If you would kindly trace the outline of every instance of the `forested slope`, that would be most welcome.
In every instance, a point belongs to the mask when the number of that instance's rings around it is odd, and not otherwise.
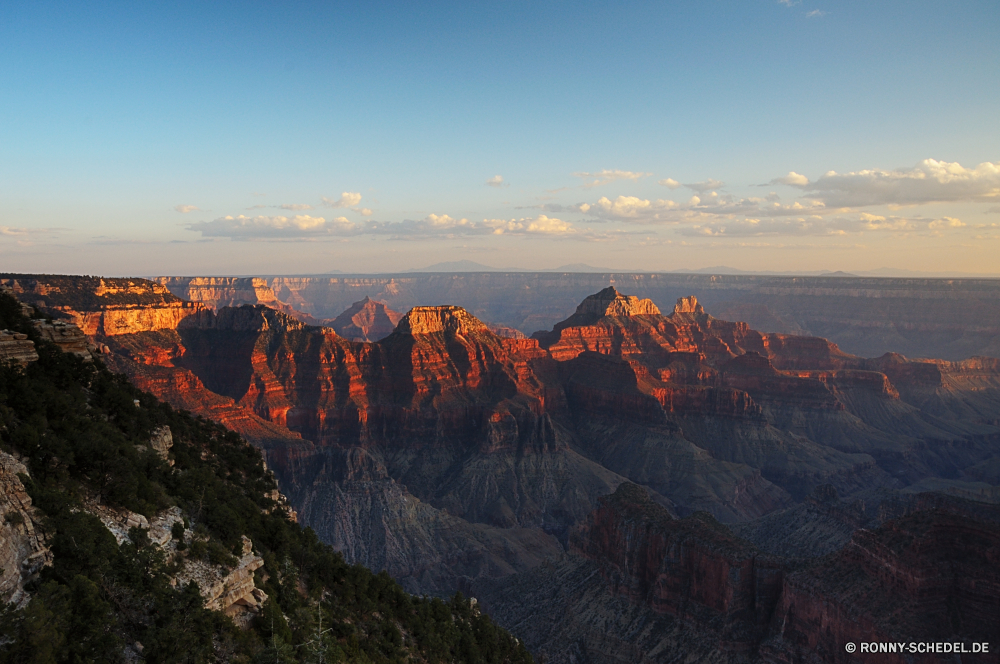
[[[20,479],[33,502],[36,527],[42,530],[53,561],[28,582],[24,601],[0,608],[0,662],[294,662],[531,662],[524,647],[459,594],[448,601],[410,596],[387,575],[345,563],[341,556],[291,519],[258,450],[221,426],[173,409],[109,371],[98,361],[86,361],[41,339],[15,299],[0,293],[0,327],[26,334],[35,343],[39,360],[25,364],[10,362],[0,367],[0,449],[28,467]],[[239,564],[241,555],[264,562],[253,573],[255,596],[264,600],[234,618],[208,609],[195,581],[184,582],[192,568],[212,570],[222,576]],[[142,515],[146,524],[179,509],[168,543],[153,541],[142,524],[131,527],[120,543],[99,516],[98,511]],[[150,441],[168,426],[174,443],[166,455]],[[10,513],[5,524],[11,532],[27,527],[19,513]],[[245,550],[247,537],[254,552]]]

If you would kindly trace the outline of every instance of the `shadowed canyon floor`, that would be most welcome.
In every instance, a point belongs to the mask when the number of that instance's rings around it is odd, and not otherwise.
[[[263,448],[301,520],[352,560],[389,571],[413,592],[446,593],[458,587],[471,591],[549,661],[678,661],[693,653],[709,661],[742,659],[844,661],[841,640],[935,637],[1000,641],[997,624],[979,617],[1000,614],[1000,590],[991,551],[1000,550],[992,507],[1000,474],[1000,361],[982,356],[960,361],[912,360],[894,353],[866,360],[822,338],[756,331],[746,323],[715,319],[695,297],[681,297],[666,316],[653,301],[602,288],[549,330],[524,338],[498,334],[467,310],[456,306],[415,306],[378,342],[349,341],[329,327],[307,325],[298,314],[259,304],[229,307],[224,296],[202,305],[180,299],[159,282],[6,275],[3,280],[23,300],[73,319],[101,346],[105,363],[172,404],[225,423]],[[348,319],[370,339],[383,309],[362,300]],[[899,599],[895,604],[874,601],[876,591]],[[262,281],[253,289],[281,289]],[[198,287],[234,288],[233,282]]]

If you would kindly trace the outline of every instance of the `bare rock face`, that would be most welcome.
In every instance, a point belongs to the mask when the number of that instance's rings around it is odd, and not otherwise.
[[[673,314],[684,314],[701,315],[705,313],[703,306],[699,304],[695,296],[679,297],[673,311]]]
[[[0,333],[0,362],[9,361],[13,361],[23,365],[37,360],[38,356],[33,342],[28,338],[26,334],[16,332],[9,330],[2,330]]]
[[[461,307],[447,306],[438,307],[415,307],[403,317],[396,330],[402,335],[424,335],[448,333],[467,335],[488,332],[488,327]]]
[[[618,292],[613,286],[609,287],[593,295],[587,297],[578,307],[576,313],[582,315],[590,315],[599,317],[614,316],[659,315],[660,311],[652,301],[648,299],[641,300],[635,296],[625,296]]]
[[[25,583],[35,576],[43,566],[51,563],[52,555],[46,546],[33,509],[31,500],[17,474],[28,474],[27,468],[10,454],[0,451],[0,603],[11,602],[20,606],[29,599],[24,590]]]
[[[206,608],[222,612],[231,617],[239,624],[247,624],[267,600],[267,594],[254,586],[254,572],[264,565],[263,559],[253,553],[251,540],[243,535],[243,550],[235,567],[227,571],[220,567],[197,560],[185,559],[183,569],[175,578],[176,585],[185,585],[192,581],[197,584],[205,601]]]
[[[266,279],[251,277],[160,277],[153,280],[181,299],[200,303],[215,311],[228,307],[239,307],[245,305],[263,305],[286,314],[304,323],[312,325],[321,325],[330,321],[318,319],[278,299]]]
[[[355,303],[341,314],[329,324],[339,335],[351,341],[372,342],[377,341],[391,334],[404,315],[392,310],[383,302],[367,298]]]
[[[153,430],[150,442],[152,448],[161,458],[167,461],[171,466],[174,462],[168,458],[168,454],[173,445],[173,438],[172,433],[169,427],[164,425]]]
[[[19,300],[69,319],[88,336],[110,336],[176,328],[184,319],[202,314],[206,308],[199,303],[183,301],[170,293],[165,286],[142,279],[108,279],[89,277],[13,275],[0,279],[0,284],[9,288]],[[62,337],[62,330],[57,330],[54,336]]]
[[[88,361],[92,360],[92,350],[96,348],[78,326],[63,320],[54,320],[51,324],[44,320],[36,320],[32,322],[41,337],[55,344],[64,352],[74,354]]]

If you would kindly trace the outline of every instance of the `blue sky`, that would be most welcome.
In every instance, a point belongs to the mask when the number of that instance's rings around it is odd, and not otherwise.
[[[272,274],[393,271],[464,258],[500,267],[545,268],[580,262],[620,269],[664,270],[724,265],[750,270],[865,270],[885,267],[934,272],[1000,274],[1000,9],[995,1],[947,3],[743,0],[739,2],[259,3],[7,3],[0,8],[0,251],[5,271],[117,274]]]

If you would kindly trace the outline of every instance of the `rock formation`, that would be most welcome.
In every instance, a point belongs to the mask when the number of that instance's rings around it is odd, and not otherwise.
[[[678,297],[693,295],[718,318],[745,321],[758,331],[826,337],[849,352],[869,357],[895,351],[911,357],[929,357],[959,360],[978,355],[1000,356],[1000,282],[994,279],[907,279],[856,277],[798,277],[712,274],[618,273],[601,274],[529,273],[480,273],[414,274],[307,277],[271,277],[265,281],[279,301],[319,319],[332,318],[367,295],[398,311],[445,302],[462,306],[481,319],[529,333],[551,327],[571,314],[583,298],[612,284],[617,290],[650,299],[664,311],[668,311]],[[184,289],[191,277],[169,277],[160,280],[180,296],[190,300]]]
[[[64,352],[75,354],[89,362],[92,358],[92,353],[97,349],[78,326],[63,320],[55,320],[50,323],[44,320],[34,320],[33,324],[40,337],[55,344]]]
[[[366,297],[363,300],[356,302],[348,309],[335,318],[329,325],[341,336],[351,341],[371,342],[379,340],[389,335],[404,315],[388,308],[385,303]]]
[[[23,365],[37,360],[38,356],[33,341],[30,340],[26,334],[8,330],[0,330],[0,362],[12,361]]]
[[[24,584],[36,576],[40,569],[51,561],[51,553],[45,543],[32,503],[18,475],[28,475],[25,465],[6,452],[0,451],[0,603],[12,602],[16,605],[22,605],[29,599],[24,590]]]
[[[94,336],[109,349],[102,360],[169,402],[231,425],[261,447],[301,520],[355,561],[387,569],[412,591],[446,593],[459,586],[477,590],[515,625],[521,623],[503,579],[541,601],[580,607],[599,596],[621,608],[621,622],[603,613],[565,619],[556,630],[536,634],[571,647],[578,635],[593,658],[617,649],[640,662],[650,648],[693,648],[717,658],[803,652],[791,633],[777,635],[767,618],[791,593],[801,568],[772,560],[780,553],[805,558],[834,552],[859,538],[857,527],[884,527],[871,521],[872,497],[926,489],[989,497],[974,484],[1000,474],[1000,363],[983,357],[959,362],[911,360],[899,355],[862,359],[823,339],[757,331],[745,323],[713,318],[696,297],[681,297],[667,316],[647,301],[607,288],[585,299],[567,319],[531,339],[502,338],[470,311],[456,306],[415,307],[380,341],[358,343],[260,304],[200,311],[168,329]],[[663,628],[638,640],[647,649],[638,654],[608,633],[584,637],[597,624],[636,630],[648,618]],[[560,579],[568,585],[544,599],[530,586]],[[720,524],[731,524],[761,547],[737,539]],[[644,488],[620,489],[627,480]]]

